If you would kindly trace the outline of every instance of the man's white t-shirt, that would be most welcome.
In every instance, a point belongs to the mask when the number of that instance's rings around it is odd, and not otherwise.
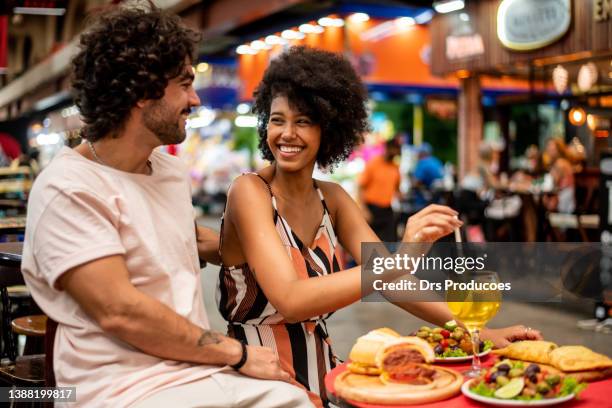
[[[97,407],[125,407],[162,389],[202,379],[221,368],[167,360],[146,354],[102,330],[65,291],[58,290],[56,284],[59,277],[72,268],[99,258],[119,254],[124,255],[132,284],[139,290],[158,300],[200,327],[208,329],[209,325],[204,306],[200,282],[200,274],[190,190],[187,169],[179,159],[157,151],[151,155],[152,175],[134,174],[117,170],[87,159],[65,146],[36,180],[30,195],[22,267],[23,274],[34,299],[47,315],[59,323],[54,343],[54,370],[58,386],[76,386],[78,406]]]

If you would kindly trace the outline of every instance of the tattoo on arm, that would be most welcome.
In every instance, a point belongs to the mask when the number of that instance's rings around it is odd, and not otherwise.
[[[201,347],[209,345],[217,344],[221,343],[222,339],[222,335],[219,333],[214,331],[208,330],[202,330],[201,336],[199,338],[197,342],[197,345]]]

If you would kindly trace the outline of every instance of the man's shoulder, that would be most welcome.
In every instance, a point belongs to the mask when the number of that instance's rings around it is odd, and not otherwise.
[[[66,149],[62,149],[53,159],[48,166],[44,168],[34,182],[30,196],[30,201],[40,200],[42,203],[46,203],[54,197],[58,192],[68,192],[74,190],[82,190],[103,193],[103,186],[108,186],[109,184],[103,171],[96,169],[94,165],[87,163],[85,159],[74,156],[79,153],[72,152]]]
[[[179,157],[169,154],[158,149],[155,149],[152,154],[152,160],[156,162],[157,164],[162,166],[166,170],[171,170],[183,172],[187,172],[187,167],[185,163]]]

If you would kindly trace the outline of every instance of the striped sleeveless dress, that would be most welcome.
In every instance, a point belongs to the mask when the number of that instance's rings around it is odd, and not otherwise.
[[[308,393],[311,400],[317,407],[330,407],[324,384],[324,375],[335,367],[335,357],[331,349],[325,321],[331,314],[322,315],[300,323],[287,323],[281,315],[268,300],[258,284],[247,263],[234,266],[221,265],[216,296],[218,309],[228,323],[228,335],[250,345],[263,346],[273,349],[278,355],[281,365]],[[266,184],[270,193],[274,214],[274,222],[278,233],[300,279],[306,279],[336,272],[342,270],[341,259],[336,234],[322,193],[313,179],[314,184],[324,209],[322,219],[311,247],[306,246],[292,230],[289,224],[278,212],[276,201],[269,184],[257,174]],[[223,237],[223,220],[220,231]]]

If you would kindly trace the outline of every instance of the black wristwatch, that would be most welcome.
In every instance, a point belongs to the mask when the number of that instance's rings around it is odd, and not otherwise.
[[[229,366],[233,368],[234,369],[238,371],[238,370],[243,367],[246,362],[248,357],[247,348],[246,344],[243,342],[241,342],[242,352],[241,359],[235,364]]]

